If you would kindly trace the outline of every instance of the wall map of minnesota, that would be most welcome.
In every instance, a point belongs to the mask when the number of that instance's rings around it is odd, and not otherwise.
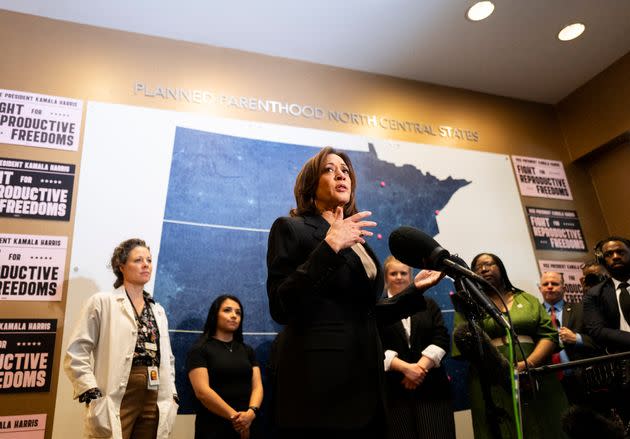
[[[194,397],[188,383],[185,365],[186,353],[199,334],[185,331],[200,331],[203,327],[211,300],[226,291],[236,295],[243,301],[245,341],[254,347],[261,365],[266,363],[270,346],[279,327],[269,316],[265,285],[268,230],[276,218],[287,214],[294,205],[293,188],[296,176],[305,161],[317,152],[318,148],[217,134],[178,127],[176,131],[161,241],[160,256],[155,285],[155,297],[166,309],[171,329],[177,330],[171,336],[177,363],[177,380],[183,403],[179,413],[192,413]],[[357,172],[357,205],[359,209],[373,211],[372,217],[378,224],[368,242],[382,261],[389,253],[387,243],[390,232],[404,224],[418,228],[433,236],[439,233],[435,216],[449,201],[455,192],[471,182],[450,177],[441,180],[410,165],[399,166],[380,160],[373,146],[369,144],[366,151],[347,151]],[[447,293],[453,288],[450,281],[444,281],[428,293],[444,309],[452,309]],[[448,326],[452,326],[452,312],[444,315]]]

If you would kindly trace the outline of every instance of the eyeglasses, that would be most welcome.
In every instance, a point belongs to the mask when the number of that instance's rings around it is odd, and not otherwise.
[[[483,263],[479,264],[474,267],[474,271],[477,272],[483,271],[485,269],[490,269],[495,266],[498,265],[494,262],[486,262],[488,263]]]

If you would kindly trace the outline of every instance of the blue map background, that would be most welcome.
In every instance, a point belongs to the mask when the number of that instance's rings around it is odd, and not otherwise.
[[[262,368],[265,385],[270,345],[280,327],[269,316],[266,289],[266,256],[268,229],[277,217],[286,215],[294,204],[293,189],[295,178],[305,161],[318,151],[312,146],[280,143],[218,134],[178,127],[175,136],[172,159],[154,292],[156,298],[166,309],[176,361],[176,380],[182,403],[180,409],[181,414],[193,413],[195,399],[186,373],[186,354],[201,332],[210,304],[218,295],[228,292],[237,295],[243,301],[245,342],[254,348]],[[372,219],[378,222],[375,234],[368,242],[382,261],[389,253],[387,245],[389,233],[401,225],[411,225],[433,236],[439,232],[435,217],[457,190],[472,182],[451,177],[441,180],[410,165],[399,166],[380,160],[373,146],[368,143],[366,151],[347,151],[357,172],[357,204],[359,209],[373,211]],[[456,410],[469,408],[465,387],[467,368],[465,363],[447,358],[445,364],[452,381]],[[440,304],[448,329],[452,330],[453,312],[449,294],[453,289],[452,281],[446,279],[425,294]],[[263,415],[270,400],[270,388],[266,385]]]

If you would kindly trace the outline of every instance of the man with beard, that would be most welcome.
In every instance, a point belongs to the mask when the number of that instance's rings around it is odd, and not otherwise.
[[[606,348],[608,352],[622,352],[630,350],[630,293],[628,284],[630,277],[630,239],[613,236],[596,243],[595,252],[598,260],[606,269],[611,277],[590,289],[583,300],[585,326],[589,334],[594,338],[597,343]]]
[[[587,331],[599,345],[603,347],[610,353],[630,351],[630,293],[628,283],[630,276],[630,240],[616,236],[612,236],[598,242],[595,247],[595,254],[599,263],[606,269],[611,277],[589,289],[583,299],[584,321]],[[627,397],[628,388],[627,377],[623,370],[627,370],[627,360],[605,364],[602,369],[597,365],[593,366],[595,371],[602,371],[601,377],[608,379],[607,388],[599,391],[599,395],[604,396],[603,401],[596,397],[597,393],[592,395],[599,402],[594,404],[601,413],[605,414],[609,409],[609,419],[626,431],[630,431],[630,401]]]

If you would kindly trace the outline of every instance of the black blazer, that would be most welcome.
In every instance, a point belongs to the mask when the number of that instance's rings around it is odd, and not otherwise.
[[[450,338],[438,305],[431,299],[425,298],[427,309],[416,313],[411,316],[410,342],[408,345],[406,334],[401,321],[384,327],[381,331],[381,337],[384,349],[396,351],[400,359],[410,363],[415,363],[421,358],[423,349],[432,344],[450,352]],[[413,391],[406,390],[401,383],[404,377],[402,373],[390,370],[386,374],[387,394],[388,400],[405,400],[411,397],[426,400],[452,400],[450,385],[445,371],[443,367],[431,369],[422,384]]]
[[[566,327],[574,332],[579,333],[582,337],[583,344],[579,346],[565,343],[564,348],[568,356],[570,361],[587,358],[599,355],[603,353],[594,341],[591,336],[585,333],[583,317],[583,308],[582,303],[565,303],[563,308],[562,321],[562,325]]]
[[[583,300],[584,314],[584,323],[587,331],[593,338],[596,342],[610,352],[622,352],[630,350],[630,332],[620,330],[620,316],[616,294],[612,279],[607,280],[593,287],[588,291]]]
[[[271,316],[277,322],[287,326],[279,333],[272,350],[272,369],[274,374],[275,416],[279,428],[299,428],[348,429],[365,427],[371,420],[384,418],[383,353],[377,328],[377,321],[390,323],[425,307],[425,302],[420,292],[412,288],[398,295],[402,297],[375,305],[383,289],[383,275],[379,262],[369,246],[364,247],[374,261],[378,271],[375,280],[369,280],[360,259],[352,249],[345,249],[336,254],[324,240],[329,224],[320,216],[277,218],[270,231],[267,259],[268,270],[267,289]]]

